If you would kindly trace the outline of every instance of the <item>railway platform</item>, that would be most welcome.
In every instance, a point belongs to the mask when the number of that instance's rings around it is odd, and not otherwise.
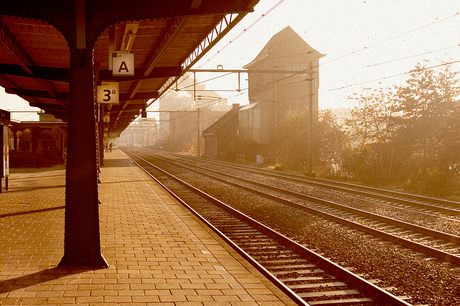
[[[9,190],[0,194],[0,305],[62,305],[71,304],[96,305],[294,305],[293,301],[277,288],[176,200],[165,190],[131,162],[120,150],[115,149],[107,154],[100,174],[99,195],[101,246],[103,255],[109,264],[107,269],[95,269],[57,267],[63,255],[64,233],[65,167],[26,169],[12,169],[9,179]]]

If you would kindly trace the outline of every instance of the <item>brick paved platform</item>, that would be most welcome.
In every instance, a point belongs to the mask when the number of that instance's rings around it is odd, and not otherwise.
[[[65,196],[65,169],[61,167],[33,169],[12,169],[9,181],[9,190],[0,194],[0,305],[61,305],[72,304],[95,305],[250,305],[295,305],[292,301],[269,282],[216,235],[184,208],[163,189],[129,161],[118,149],[106,155],[105,165],[100,176],[101,182],[99,186],[102,253],[110,265],[108,269],[88,270],[56,267],[63,255],[64,212]]]

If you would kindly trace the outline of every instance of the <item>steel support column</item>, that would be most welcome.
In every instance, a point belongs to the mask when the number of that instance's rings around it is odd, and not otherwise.
[[[98,148],[99,154],[99,158],[100,166],[103,166],[104,164],[104,156],[105,154],[104,149],[105,151],[104,142],[104,121],[103,123],[102,119],[99,119],[97,132],[99,133],[99,138],[98,136],[99,144]],[[104,114],[104,110],[103,106],[100,106],[99,111],[99,117],[102,118],[103,118]]]
[[[107,267],[107,264],[101,253],[100,246],[98,199],[97,164],[96,152],[95,107],[93,89],[94,78],[93,73],[93,55],[91,49],[78,49],[72,53],[70,75],[70,94],[68,132],[68,155],[66,173],[65,235],[64,255],[59,266]]]

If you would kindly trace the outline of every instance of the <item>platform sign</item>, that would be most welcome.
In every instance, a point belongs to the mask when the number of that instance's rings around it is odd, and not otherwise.
[[[119,104],[119,83],[117,82],[100,82],[97,86],[97,103],[102,104]]]
[[[116,52],[112,53],[112,75],[115,76],[134,76],[134,54],[132,53],[127,53]]]

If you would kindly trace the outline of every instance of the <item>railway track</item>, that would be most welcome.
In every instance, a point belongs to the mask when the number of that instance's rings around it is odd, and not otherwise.
[[[147,155],[179,167],[185,167],[189,170],[219,181],[225,184],[233,186],[287,205],[293,206],[297,208],[360,231],[391,242],[423,254],[429,258],[433,258],[460,267],[460,259],[458,255],[460,247],[460,237],[409,223],[371,213],[336,203],[284,189],[245,179],[219,171],[206,168],[182,161],[172,161],[163,157]]]
[[[392,294],[388,291],[342,267],[245,215],[161,169],[144,159],[131,153],[127,154],[142,168],[165,187],[185,205],[211,227],[265,275],[275,283],[299,305],[410,305],[407,301]]]
[[[187,161],[196,165],[211,165],[253,173],[284,180],[326,188],[344,194],[353,194],[364,198],[377,200],[397,206],[403,209],[414,208],[429,213],[441,213],[450,216],[460,216],[460,203],[458,202],[394,191],[342,182],[287,173],[281,173],[277,171],[226,162],[210,160],[205,158],[200,158],[168,153],[157,153],[156,156],[162,156],[180,161]]]

